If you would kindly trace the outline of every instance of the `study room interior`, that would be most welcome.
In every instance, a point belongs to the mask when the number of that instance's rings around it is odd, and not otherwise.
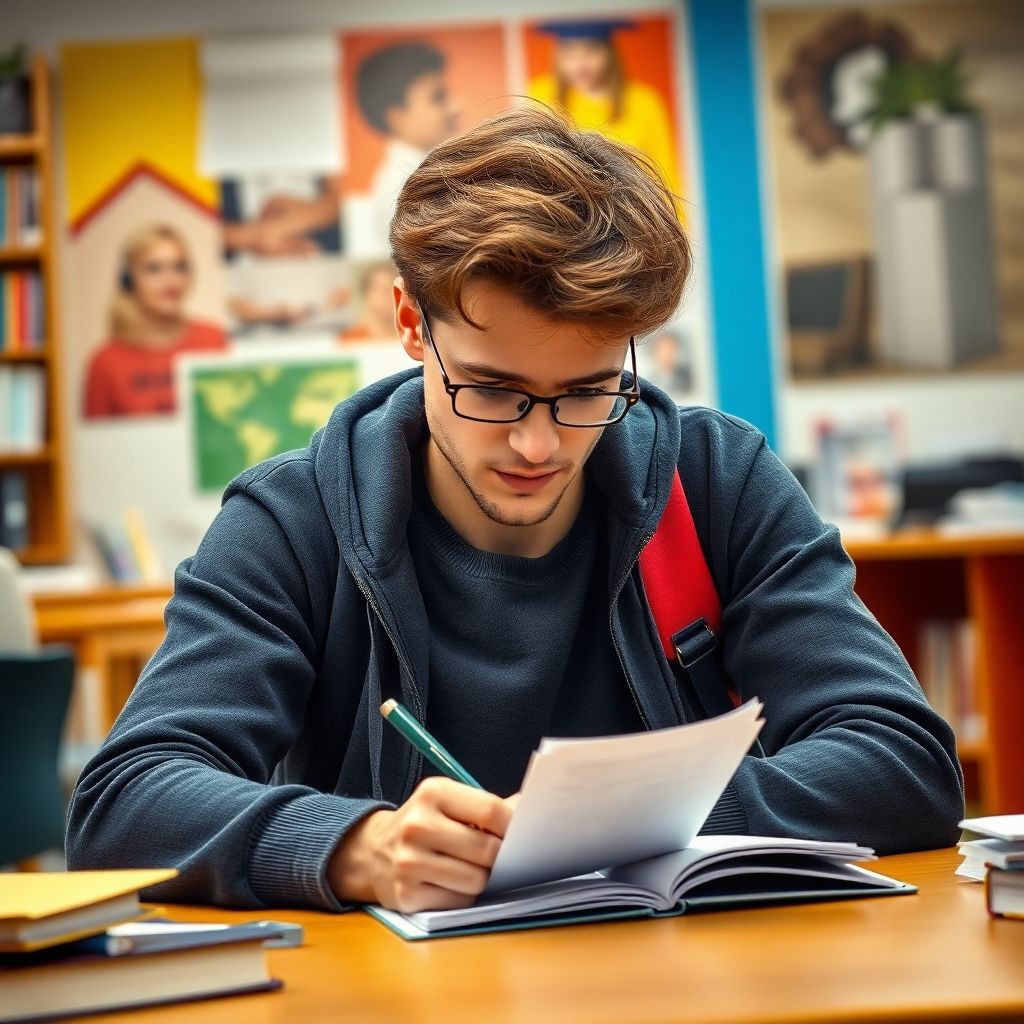
[[[395,1021],[799,1021],[1024,1019],[1024,16],[1022,0],[455,0],[430,9],[407,1],[249,0],[135,4],[122,0],[5,0],[0,32],[0,1023],[98,1013],[103,1021],[366,1020]],[[751,692],[723,714],[648,735],[541,740],[494,874],[498,884],[472,908],[408,914],[371,905],[344,913],[268,904],[243,907],[147,898],[146,890],[188,870],[188,864],[124,862],[71,869],[64,851],[72,795],[164,640],[176,573],[195,553],[238,475],[282,453],[305,449],[342,401],[413,366],[397,334],[390,223],[402,185],[427,154],[504,111],[533,104],[553,107],[573,125],[636,149],[669,189],[693,252],[693,271],[671,320],[635,342],[635,374],[680,407],[708,407],[755,427],[846,550],[858,599],[902,653],[929,706],[952,730],[965,801],[958,844],[877,856],[855,831],[803,848],[798,837],[708,837],[700,829],[773,712]],[[422,728],[423,715],[402,733],[443,775],[478,785]],[[676,781],[655,795],[639,759],[661,757]],[[647,802],[676,807],[656,839]],[[651,842],[612,842],[616,828]],[[569,811],[555,798],[579,783]]]

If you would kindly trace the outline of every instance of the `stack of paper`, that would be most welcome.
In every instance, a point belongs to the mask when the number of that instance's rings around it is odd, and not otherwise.
[[[966,819],[958,823],[962,829],[986,837],[981,839],[963,840],[959,843],[959,853],[963,859],[955,873],[959,876],[981,882],[985,881],[990,868],[994,867],[1003,870],[1024,870],[1024,814],[981,817]]]

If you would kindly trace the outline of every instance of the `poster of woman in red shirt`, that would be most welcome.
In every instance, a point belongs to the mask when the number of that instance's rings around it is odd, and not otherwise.
[[[120,274],[109,314],[109,337],[90,358],[84,392],[83,411],[85,418],[129,417],[165,415],[175,412],[174,360],[179,353],[187,352],[227,350],[228,343],[221,327],[189,318],[184,307],[193,277],[187,245],[179,232],[167,224],[151,224],[134,231],[123,243]]]

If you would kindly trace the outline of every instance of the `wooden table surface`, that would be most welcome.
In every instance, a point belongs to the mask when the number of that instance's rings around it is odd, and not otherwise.
[[[608,1022],[776,1022],[1024,1019],[1024,921],[992,920],[985,914],[982,886],[954,878],[954,849],[884,858],[875,868],[920,886],[920,894],[810,905],[741,910],[670,919],[612,923],[408,943],[360,912],[339,916],[305,912],[231,912],[214,908],[168,907],[169,915],[180,920],[237,921],[270,917],[303,923],[307,939],[304,948],[267,951],[272,974],[285,983],[280,991],[89,1018],[91,1022],[129,1020],[143,1024],[187,1021],[192,1024],[302,1024],[321,1021],[468,1024]]]

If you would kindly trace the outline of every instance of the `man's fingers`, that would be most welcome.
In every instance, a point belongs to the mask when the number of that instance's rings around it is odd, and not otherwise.
[[[459,909],[471,906],[475,897],[428,883],[416,883],[409,885],[396,885],[392,898],[384,904],[390,908],[407,914],[427,910],[442,910]]]
[[[427,849],[409,848],[406,852],[398,855],[395,860],[395,885],[429,884],[474,898],[485,888],[489,872],[480,866]]]
[[[437,852],[475,865],[482,868],[489,870],[493,864],[501,845],[501,839],[495,835],[479,828],[474,828],[440,814],[435,826],[425,841],[425,845]]]
[[[513,810],[500,797],[447,779],[431,778],[421,783],[421,789],[433,800],[440,811],[450,818],[476,827],[499,837],[504,837]]]

